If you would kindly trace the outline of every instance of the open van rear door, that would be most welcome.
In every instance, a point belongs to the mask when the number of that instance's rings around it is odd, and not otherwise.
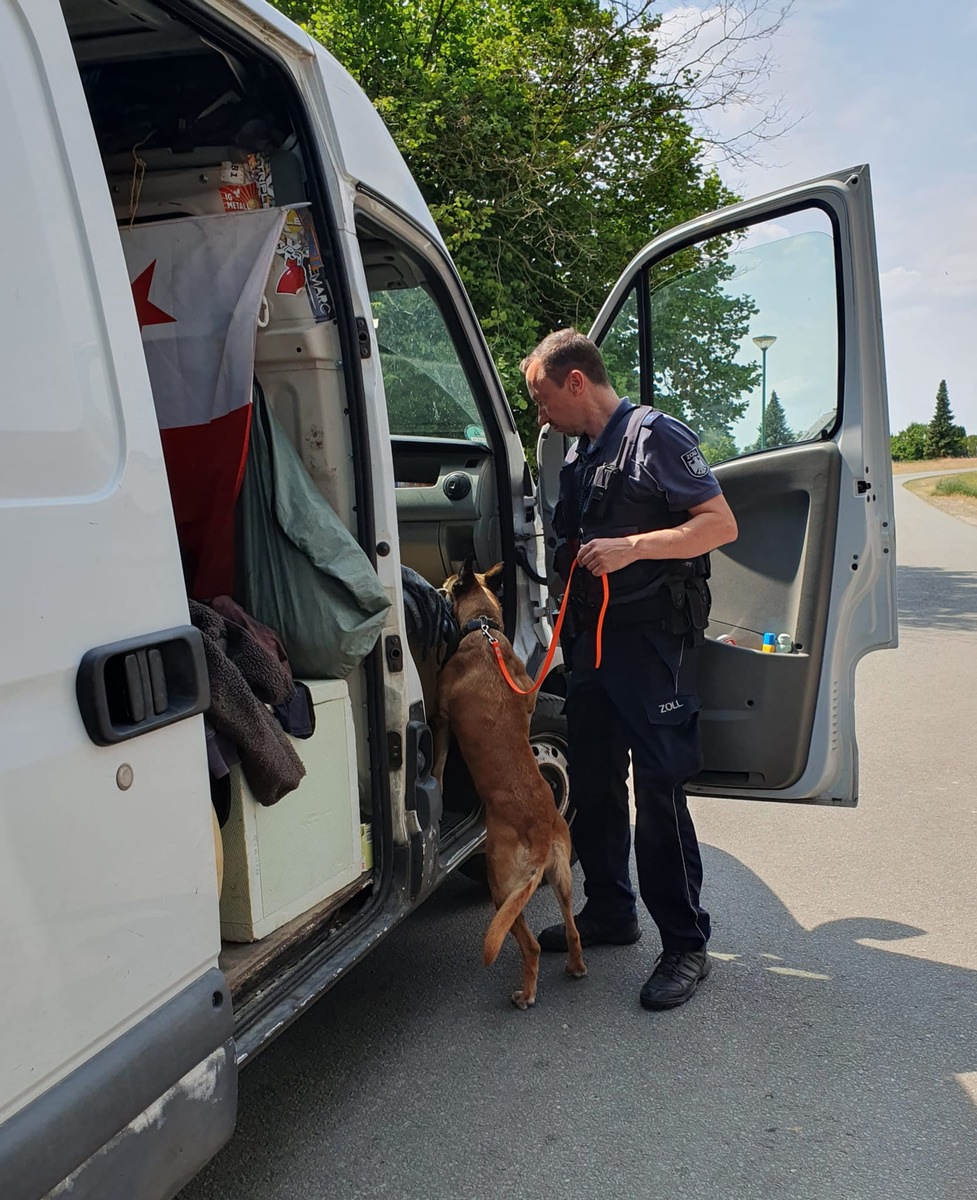
[[[671,412],[696,430],[739,523],[739,540],[712,555],[712,614],[699,671],[704,768],[688,790],[706,794],[852,805],[858,800],[853,675],[864,653],[897,645],[892,481],[876,250],[868,167],[846,170],[696,219],[655,239],[637,255],[618,282],[592,328],[618,393]],[[544,431],[538,449],[543,517],[552,515],[565,440]],[[786,634],[793,648],[789,653],[761,653],[764,633]]]

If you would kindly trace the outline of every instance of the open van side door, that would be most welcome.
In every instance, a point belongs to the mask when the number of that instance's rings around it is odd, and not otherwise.
[[[853,676],[862,655],[897,644],[892,481],[876,250],[868,167],[846,170],[696,219],[658,237],[638,254],[621,277],[592,328],[618,393],[672,413],[695,429],[740,525],[738,541],[712,554],[712,612],[699,670],[704,767],[689,791],[716,795],[854,805],[858,799]],[[538,449],[543,515],[552,515],[565,439],[544,431]],[[761,652],[765,632],[789,637],[792,653]]]
[[[0,154],[31,228],[9,218],[0,223],[0,365],[0,560],[3,564],[0,705],[0,1173],[4,1196],[41,1196],[63,1183],[75,1196],[170,1196],[230,1137],[237,1108],[230,994],[216,961],[220,949],[213,819],[202,713],[209,701],[208,680],[198,631],[191,627],[163,457],[133,300],[94,132],[60,8],[52,1],[0,0]]]

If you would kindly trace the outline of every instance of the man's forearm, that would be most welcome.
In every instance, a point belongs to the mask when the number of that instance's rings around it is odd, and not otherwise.
[[[612,573],[640,559],[653,560],[691,559],[734,541],[738,533],[736,521],[724,498],[718,496],[690,514],[688,519],[678,527],[614,538],[598,538],[583,544],[578,551],[577,562],[596,575]]]
[[[689,559],[709,552],[734,540],[737,534],[736,523],[724,514],[710,512],[697,515],[677,527],[632,535],[627,539],[631,544],[638,559],[660,560],[669,559]]]

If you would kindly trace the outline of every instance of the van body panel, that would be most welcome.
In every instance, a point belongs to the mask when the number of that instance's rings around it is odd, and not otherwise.
[[[54,0],[0,4],[0,93],[3,97],[0,143],[6,167],[18,181],[20,211],[31,214],[37,236],[27,237],[20,221],[1,223],[0,252],[19,282],[0,293],[0,358],[13,373],[0,398],[0,446],[15,448],[17,468],[0,470],[0,557],[5,565],[4,609],[5,647],[0,663],[0,891],[4,1034],[0,1042],[0,1120],[30,1101],[213,966],[219,950],[214,849],[202,718],[196,716],[115,746],[95,746],[86,734],[74,691],[82,655],[95,647],[188,624],[188,609],[155,413],[119,240],[84,96],[60,10]]]
[[[315,54],[316,44],[302,28],[265,0],[207,0],[199,5],[200,10],[210,10],[222,20],[254,36],[263,45],[277,54],[297,59],[310,59]]]
[[[429,225],[374,190],[360,187],[356,199],[357,216],[375,223],[389,237],[418,256],[441,297],[446,317],[450,317],[455,352],[465,369],[472,393],[478,397],[486,438],[485,444],[400,435],[393,439],[394,472],[404,455],[428,453],[442,464],[442,474],[453,474],[466,459],[486,454],[500,509],[493,537],[512,540],[510,553],[502,553],[506,572],[502,599],[510,636],[517,653],[533,665],[539,662],[551,636],[546,602],[537,580],[515,564],[520,560],[535,571],[544,532],[537,509],[535,489],[516,428],[512,410],[467,293],[440,237],[429,232]],[[431,514],[439,506],[456,517],[461,504],[447,499],[440,485],[398,490],[395,496],[402,558],[407,559],[402,546],[411,539],[405,528],[416,533],[438,527]],[[441,544],[432,545],[434,562],[443,557]],[[473,503],[480,489],[473,476],[471,494]],[[447,564],[441,566],[445,575],[450,573]]]
[[[67,1196],[74,1200],[171,1200],[229,1140],[235,1127],[237,1083],[233,1040],[228,1041],[180,1079],[47,1195],[52,1199]]]
[[[315,64],[336,142],[336,154],[342,170],[351,183],[366,187],[409,216],[443,249],[444,243],[420,191],[389,131],[367,96],[341,64],[321,46],[315,43]],[[317,117],[322,115],[321,107],[317,104]]]
[[[217,1151],[233,1130],[237,1096],[229,991],[220,971],[211,970],[0,1126],[0,1155],[5,1200],[29,1200],[49,1194],[103,1200],[169,1197]]]

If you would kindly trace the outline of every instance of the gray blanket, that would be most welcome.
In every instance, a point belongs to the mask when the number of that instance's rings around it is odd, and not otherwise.
[[[211,701],[207,716],[217,730],[232,740],[238,749],[245,778],[256,800],[265,805],[273,804],[298,786],[305,773],[305,767],[267,705],[283,704],[293,696],[295,687],[288,667],[271,655],[242,627],[226,620],[206,605],[189,600],[191,622],[202,634],[210,681]]]
[[[440,667],[456,648],[461,635],[450,603],[441,592],[411,568],[402,565],[402,577],[406,625],[409,638],[420,652],[423,660],[433,653],[435,663]]]

